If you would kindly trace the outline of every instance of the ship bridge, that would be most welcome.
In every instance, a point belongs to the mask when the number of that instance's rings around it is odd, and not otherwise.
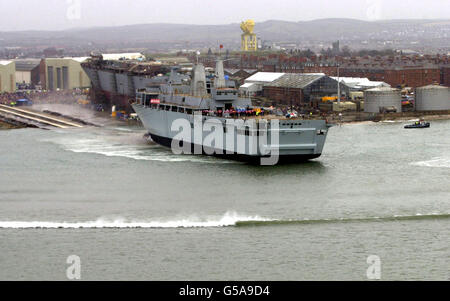
[[[238,96],[238,90],[233,88],[222,88],[218,89],[212,89],[211,94],[213,95],[212,99],[213,98],[218,101],[233,101],[237,100]]]

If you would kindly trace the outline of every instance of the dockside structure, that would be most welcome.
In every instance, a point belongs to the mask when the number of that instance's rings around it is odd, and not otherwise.
[[[284,54],[274,54],[260,55],[242,54],[239,60],[231,60],[228,64],[228,68],[256,69],[259,71],[270,72],[293,73],[324,73],[329,76],[338,76],[338,67],[340,76],[347,77],[353,77],[368,78],[369,80],[386,82],[393,87],[410,87],[415,88],[437,83],[443,85],[450,86],[450,56],[444,55],[406,55],[367,57],[338,57],[314,56],[310,58]]]

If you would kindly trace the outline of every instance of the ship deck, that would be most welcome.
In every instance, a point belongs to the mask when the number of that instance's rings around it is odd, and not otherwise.
[[[221,115],[213,113],[214,114],[208,113],[210,114],[201,114],[206,117],[229,119],[234,119],[257,120],[270,120],[293,121],[317,120],[322,120],[326,121],[326,119],[320,116],[308,116],[308,115],[290,118],[273,114],[265,114],[256,116],[254,115],[246,115],[245,113],[237,114],[234,116],[227,116],[227,114],[223,114]],[[168,102],[164,102],[159,105],[175,106],[179,108],[190,109],[194,112],[201,112],[209,110],[202,108],[186,105],[182,105]],[[132,105],[138,105],[142,106],[141,104],[137,103],[132,103]],[[143,106],[149,108],[153,108],[150,106]],[[186,115],[191,115],[190,113]]]

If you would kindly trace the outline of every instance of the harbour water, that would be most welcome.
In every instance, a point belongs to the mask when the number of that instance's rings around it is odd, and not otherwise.
[[[145,141],[143,129],[113,124],[104,127],[47,131],[28,129],[0,131],[0,280],[66,280],[67,256],[76,255],[81,258],[82,280],[367,280],[368,256],[375,255],[381,259],[381,276],[383,280],[450,280],[450,147],[450,121],[435,121],[428,130],[403,130],[404,123],[368,123],[339,126],[331,129],[322,157],[310,163],[269,167],[259,167],[214,158],[172,155],[171,151]]]

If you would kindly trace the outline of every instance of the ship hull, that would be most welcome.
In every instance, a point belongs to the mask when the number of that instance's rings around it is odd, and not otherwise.
[[[133,112],[132,108],[129,101],[136,98],[136,90],[148,88],[154,84],[160,84],[160,82],[155,80],[152,75],[135,75],[112,70],[104,70],[97,68],[90,67],[88,64],[81,65],[91,81],[93,93],[91,95],[93,103],[98,104],[102,104],[107,109],[111,109],[114,105],[117,110],[123,110],[129,113]]]
[[[278,163],[302,162],[319,158],[322,154],[329,127],[324,120],[284,120],[280,121],[278,133],[278,142],[272,142],[274,140],[272,132],[268,131],[266,142],[260,143],[262,138],[256,135],[243,134],[241,130],[235,129],[230,141],[225,133],[222,141],[220,149],[213,149],[208,146],[204,145],[210,132],[203,132],[199,144],[197,139],[194,138],[195,133],[194,128],[194,116],[178,112],[155,109],[138,104],[134,104],[133,107],[153,141],[159,144],[170,148],[174,145],[181,145],[176,132],[172,132],[172,128],[176,121],[183,120],[192,126],[190,139],[181,141],[182,149],[189,149],[191,154],[198,154],[193,150],[201,150],[200,154],[210,154],[217,157],[241,161],[261,163],[261,158],[267,158],[267,150],[276,150],[276,153],[279,158]],[[224,127],[228,120],[225,118],[215,118],[202,116],[202,120],[214,119],[222,123]],[[250,147],[255,145],[259,145],[256,147]]]
[[[219,154],[216,150],[213,155],[209,155],[204,150],[201,155],[206,156],[212,156],[223,159],[249,163],[254,164],[260,164],[263,157],[234,153],[232,154]],[[278,164],[282,164],[301,163],[305,162],[319,158],[323,154],[300,154],[298,155],[281,155],[278,161]],[[173,139],[156,135],[149,133],[152,141],[164,147],[171,148],[173,141]],[[187,147],[191,149],[191,153],[194,153],[195,149],[202,146],[189,143],[188,142]]]

